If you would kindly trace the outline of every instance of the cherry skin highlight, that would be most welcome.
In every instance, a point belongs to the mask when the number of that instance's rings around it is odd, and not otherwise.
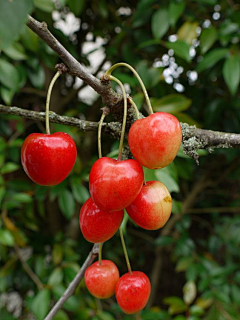
[[[136,197],[140,191],[144,180],[144,176],[142,166],[134,159],[120,161],[106,157],[104,157],[97,160],[92,167],[89,178],[89,186],[91,197],[100,209],[108,211],[114,211],[121,210],[128,206]]]
[[[143,119],[140,119],[134,122],[130,129],[128,139],[130,149],[134,157],[144,166],[151,169],[163,168],[173,161],[177,154],[182,140],[182,132],[180,124],[177,118],[168,113],[161,112],[157,112]]]
[[[22,146],[21,153],[21,159],[24,170],[31,180],[32,179],[37,184],[45,186],[53,186],[58,184],[66,178],[72,169],[75,163],[77,155],[77,149],[74,140],[68,134],[61,132],[55,132],[57,133],[50,134],[34,133],[29,135],[25,140]]]
[[[143,272],[137,271],[133,271],[132,274],[128,273],[123,275],[119,280],[116,287],[116,298],[119,305],[122,310],[127,314],[133,314],[138,312],[142,310],[146,305],[148,301],[150,294],[151,290],[151,286],[149,278]]]
[[[140,192],[136,198],[126,209],[129,216],[133,219],[136,224],[145,229],[150,230],[156,230],[163,227],[168,220],[171,214],[172,208],[172,199],[170,194],[166,186],[162,183],[158,181],[148,181],[142,188]]]
[[[123,219],[124,214],[123,210],[111,212],[102,210],[100,210],[90,197],[83,205],[80,211],[79,222],[80,220],[80,228],[85,239],[90,242],[95,243],[105,242],[111,238],[117,231],[120,226]]]
[[[103,260],[100,266],[98,261],[94,263],[86,269],[85,274],[85,282],[88,289],[91,294],[95,297],[101,299],[105,299],[110,297],[114,295],[115,291],[116,285],[119,279],[119,272],[117,267],[112,261],[108,260]]]

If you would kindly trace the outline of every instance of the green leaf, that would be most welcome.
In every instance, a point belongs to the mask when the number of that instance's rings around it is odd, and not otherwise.
[[[76,201],[82,204],[87,200],[90,196],[89,192],[87,188],[81,184],[74,184],[73,183],[72,188],[73,195]]]
[[[47,289],[43,289],[43,290],[39,292],[33,300],[31,307],[32,312],[34,313],[38,320],[42,320],[47,314],[48,310],[50,306],[50,291]]]
[[[13,172],[19,169],[20,166],[17,164],[12,162],[8,162],[5,164],[4,165],[1,170],[1,173],[4,174]]]
[[[161,76],[162,71],[156,68],[150,68],[146,61],[142,61],[138,63],[137,67],[137,71],[142,79],[147,89],[149,89],[153,87],[159,82],[160,82]]]
[[[77,16],[79,16],[84,8],[86,1],[87,0],[69,0],[68,5],[71,11]]]
[[[53,320],[69,320],[69,318],[67,314],[62,310],[59,310],[55,316],[54,316]],[[76,0],[74,1],[78,2]],[[81,312],[82,314],[82,311]]]
[[[15,91],[17,89],[19,81],[19,77],[18,72],[15,66],[6,61],[2,59],[0,59],[0,83],[4,84],[6,87]]]
[[[0,2],[0,48],[4,49],[11,45],[12,42],[17,39],[20,34],[21,30],[23,26],[27,20],[28,14],[32,11],[33,7],[32,0],[16,1],[8,1],[4,0]]]
[[[177,183],[170,175],[163,171],[163,169],[159,169],[158,171],[157,169],[155,173],[160,182],[161,182],[166,185],[167,189],[168,187],[169,192],[179,192],[179,187]]]
[[[184,41],[190,45],[191,45],[193,40],[197,38],[197,32],[198,22],[192,22],[186,21],[179,29],[177,33],[178,37],[178,39]]]
[[[170,305],[169,306],[169,312],[170,314],[174,314],[181,313],[187,310],[187,306],[185,304],[183,300],[178,297],[174,297],[168,297],[163,300],[164,304]]]
[[[168,11],[165,9],[160,9],[156,12],[155,12],[152,18],[152,30],[153,36],[157,39],[161,39],[166,33],[168,31],[169,25]]]
[[[58,268],[54,269],[50,276],[48,280],[48,284],[52,286],[56,285],[61,283],[63,279],[63,272],[61,268],[60,267],[56,267]]]
[[[156,238],[155,243],[156,245],[161,246],[165,246],[169,245],[173,243],[173,237],[169,236],[158,236],[160,237]]]
[[[179,18],[182,14],[185,8],[185,1],[178,2],[174,0],[172,0],[169,6],[169,21],[171,26],[175,26],[176,23]]]
[[[54,9],[54,4],[52,0],[33,0],[36,7],[37,8],[45,12],[49,12],[49,13],[53,11]]]
[[[45,75],[43,67],[40,65],[39,65],[33,70],[29,70],[28,75],[30,80],[34,87],[41,89],[43,88],[45,80]]]
[[[55,265],[59,264],[62,260],[63,254],[63,250],[61,245],[56,243],[55,242],[52,253],[53,261]]]
[[[8,89],[4,87],[0,87],[0,95],[2,99],[7,105],[11,105],[12,99],[14,95],[15,92],[12,90]]]
[[[232,95],[235,95],[238,89],[240,80],[240,56],[232,55],[231,54],[226,60],[223,67],[223,76],[226,83]]]
[[[233,300],[235,304],[239,306],[240,304],[240,290],[239,286],[238,286],[234,284],[232,285],[231,286],[231,295]]]
[[[203,30],[200,36],[200,45],[201,53],[204,54],[210,49],[217,39],[218,35],[218,33],[215,27],[210,27],[212,28],[203,29]]]
[[[153,110],[156,112],[160,111],[164,112],[173,113],[173,114],[186,110],[190,107],[192,101],[183,95],[181,94],[172,94],[159,99],[151,99]]]
[[[174,50],[174,54],[179,57],[183,59],[188,62],[192,61],[191,60],[190,53],[189,54],[190,48],[190,46],[184,41],[177,40],[179,41],[171,42],[166,42],[165,45],[168,49],[172,49]]]
[[[8,230],[0,229],[0,243],[4,245],[10,246],[14,246],[14,238],[12,234]]]
[[[175,272],[179,272],[186,271],[188,269],[189,265],[191,265],[193,262],[193,258],[191,257],[185,257],[181,258],[180,260],[178,260],[175,270],[177,271]]]
[[[4,49],[3,50],[4,53],[9,57],[14,60],[25,60],[27,59],[27,55],[26,54],[23,46],[19,43],[13,43],[12,45]]]
[[[183,113],[180,112],[180,113],[175,114],[176,117],[180,122],[189,124],[190,125],[195,125],[199,127],[200,126],[198,122],[187,114]]]
[[[73,196],[67,189],[63,190],[58,198],[58,202],[60,209],[65,217],[68,219],[69,219],[73,216],[75,209],[75,204]]]
[[[17,193],[11,196],[11,198],[12,201],[17,201],[23,203],[30,203],[34,200],[32,198],[29,194],[23,193]]]
[[[212,67],[213,66],[219,61],[227,56],[228,52],[229,52],[228,49],[222,48],[218,48],[220,49],[214,49],[206,54],[203,59],[198,65],[196,69],[196,71],[201,72]]]

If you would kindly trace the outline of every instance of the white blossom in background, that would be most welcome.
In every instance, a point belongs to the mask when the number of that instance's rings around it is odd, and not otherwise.
[[[0,296],[0,305],[1,307],[5,307],[9,313],[13,314],[14,317],[18,318],[21,316],[22,312],[23,301],[19,293],[15,291],[14,292],[6,293],[2,293]],[[3,318],[2,320],[4,320]]]

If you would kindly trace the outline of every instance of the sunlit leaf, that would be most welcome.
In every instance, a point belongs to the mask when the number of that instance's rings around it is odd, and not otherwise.
[[[178,38],[180,40],[184,41],[190,45],[191,45],[193,40],[197,38],[197,32],[198,22],[192,22],[186,21],[179,29],[177,32]]]
[[[166,42],[165,45],[168,49],[172,49],[174,50],[174,54],[179,57],[183,59],[188,62],[192,61],[191,60],[190,53],[190,46],[184,41],[177,40],[179,41],[171,42]]]
[[[178,1],[172,0],[169,6],[169,21],[171,25],[171,26],[175,26],[176,23],[179,18],[182,14],[185,8],[185,1]]]
[[[50,306],[50,291],[47,289],[43,289],[42,291],[38,292],[39,293],[35,296],[33,301],[31,305],[31,309],[33,313],[34,313],[38,320],[42,320],[46,316]]]

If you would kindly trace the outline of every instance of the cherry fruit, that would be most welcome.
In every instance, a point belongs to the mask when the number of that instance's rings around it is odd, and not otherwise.
[[[145,229],[150,230],[156,230],[164,226],[168,220],[171,214],[172,208],[172,199],[170,194],[166,186],[162,183],[158,181],[148,181],[142,188],[140,192],[136,198],[126,209],[129,216],[133,219],[136,224]]]
[[[127,314],[133,314],[138,312],[142,310],[146,305],[150,296],[151,286],[149,278],[142,272],[138,271],[133,271],[132,273],[128,273],[123,275],[119,280],[116,287],[116,298],[119,305],[122,310]]]
[[[110,239],[117,231],[120,226],[123,219],[124,214],[123,210],[111,212],[102,210],[100,210],[90,197],[83,205],[81,209],[79,218],[80,224],[80,228],[85,239],[90,242],[97,243],[104,242]]]
[[[88,289],[91,294],[95,297],[101,299],[105,299],[110,297],[114,295],[115,291],[116,285],[119,279],[119,272],[117,267],[112,261],[108,260],[102,260],[101,266],[98,261],[94,263],[86,269],[85,274],[85,282]]]
[[[163,168],[173,161],[177,154],[182,140],[182,132],[180,124],[177,118],[168,113],[161,112],[157,112],[143,119],[140,119],[134,122],[130,129],[128,139],[130,149],[134,157],[144,166],[151,169]]]
[[[92,167],[89,178],[89,187],[92,198],[96,204],[101,210],[112,211],[121,210],[130,205],[140,191],[144,180],[144,176],[142,166],[134,159],[120,161],[106,157],[104,157],[97,160]]]
[[[53,186],[58,184],[66,178],[72,169],[75,163],[77,155],[77,149],[74,140],[68,134],[61,132],[55,132],[57,133],[50,134],[34,133],[29,135],[24,142],[21,151],[21,159],[23,167],[27,175],[37,184],[45,186]]]

